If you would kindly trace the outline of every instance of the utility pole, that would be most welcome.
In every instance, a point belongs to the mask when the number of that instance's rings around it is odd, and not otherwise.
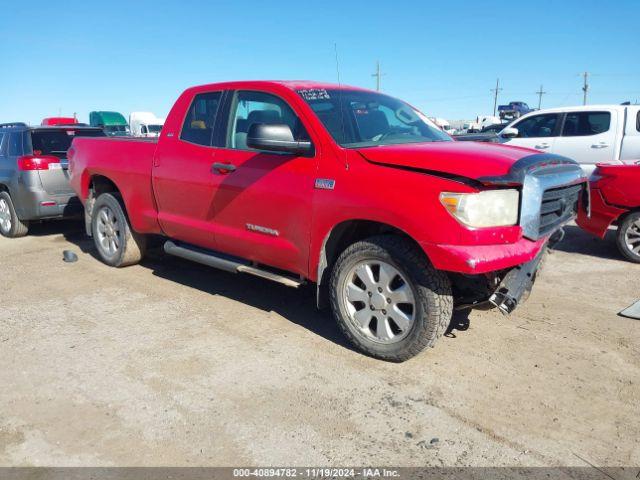
[[[503,90],[499,86],[499,77],[496,82],[496,86],[495,89],[491,89],[492,92],[494,92],[494,105],[493,114],[494,118],[496,116],[497,106],[497,101],[499,92]]]
[[[543,85],[541,85],[540,88],[540,90],[535,93],[539,96],[538,111],[541,107],[542,94],[543,95],[547,93],[548,92],[543,91]]]
[[[385,75],[384,73],[381,73],[380,63],[381,62],[377,61],[376,68],[376,73],[375,73],[370,76],[375,77],[376,77],[376,90],[380,92],[381,77]]]
[[[584,80],[584,84],[582,88],[583,92],[584,92],[583,99],[583,105],[587,105],[587,96],[589,88],[588,79],[589,73],[585,71],[582,75]]]

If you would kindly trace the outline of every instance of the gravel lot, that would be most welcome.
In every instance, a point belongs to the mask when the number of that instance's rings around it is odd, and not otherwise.
[[[507,318],[495,312],[473,312],[467,325],[460,317],[452,333],[431,350],[403,364],[383,363],[350,350],[327,314],[315,311],[312,287],[295,290],[248,276],[229,274],[154,253],[142,265],[120,270],[109,269],[93,257],[91,240],[84,238],[79,224],[65,222],[34,226],[32,236],[17,240],[0,239],[0,465],[355,465],[478,466],[501,465],[640,465],[640,321],[618,317],[616,313],[640,297],[640,267],[621,260],[611,238],[602,243],[569,226],[567,238],[551,256],[528,303]],[[62,263],[62,250],[71,249],[80,255],[77,264]]]

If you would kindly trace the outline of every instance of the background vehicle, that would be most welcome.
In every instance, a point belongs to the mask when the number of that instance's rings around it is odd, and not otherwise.
[[[75,117],[49,117],[43,119],[41,123],[42,126],[69,125],[74,125],[79,123]]]
[[[138,137],[158,137],[162,128],[164,120],[155,116],[152,112],[132,112],[129,117],[129,124],[132,135]]]
[[[488,125],[482,128],[480,133],[496,133],[496,134],[500,132],[505,128],[507,127],[507,124],[503,123],[496,123],[494,124]]]
[[[619,164],[640,159],[640,105],[591,105],[587,106],[566,107],[542,110],[526,115],[503,130],[500,134],[504,143],[511,145],[528,147],[569,157],[580,163],[585,171],[589,174],[594,170],[597,163]]]
[[[0,234],[7,237],[19,237],[27,234],[30,221],[77,215],[81,213],[82,206],[69,185],[66,154],[73,138],[83,136],[104,136],[102,129],[74,126],[52,126],[29,127],[25,123],[0,124]]]
[[[640,164],[629,164],[627,165],[598,165],[593,175],[591,185],[591,217],[587,216],[584,210],[580,211],[577,223],[583,229],[603,239],[609,227],[613,224],[617,225],[616,241],[619,250],[627,259],[640,264]]]
[[[92,111],[89,115],[89,120],[90,126],[102,128],[108,136],[130,136],[130,129],[124,116],[118,112],[102,111]]]
[[[500,119],[505,120],[509,120],[518,118],[532,111],[533,111],[525,102],[517,101],[513,101],[505,105],[498,105],[498,111]]]
[[[232,272],[250,273],[294,287],[308,280],[318,285],[318,305],[330,304],[339,328],[359,350],[381,359],[403,361],[435,343],[450,323],[453,308],[497,308],[510,313],[530,289],[550,235],[574,217],[587,182],[577,163],[558,157],[539,156],[537,152],[497,145],[456,142],[406,103],[376,92],[315,82],[230,82],[187,89],[176,102],[157,141],[76,138],[70,153],[71,184],[85,205],[86,224],[104,263],[118,267],[137,263],[144,255],[146,233],[166,236],[165,252]]]
[[[450,135],[454,135],[456,131],[455,129],[451,127],[450,123],[445,119],[441,118],[433,117],[431,119],[435,125],[436,125],[442,129],[442,130]]]

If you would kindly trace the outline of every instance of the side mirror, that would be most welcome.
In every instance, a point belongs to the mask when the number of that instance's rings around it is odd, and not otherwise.
[[[302,155],[311,153],[313,148],[310,141],[295,141],[290,127],[285,124],[269,124],[253,123],[249,129],[246,142],[248,147],[260,150]]]
[[[519,133],[517,128],[509,127],[507,127],[501,131],[500,136],[504,138],[513,138],[517,137]]]

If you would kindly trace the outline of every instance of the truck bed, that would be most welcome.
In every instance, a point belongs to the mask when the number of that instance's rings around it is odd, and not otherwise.
[[[76,192],[80,192],[79,197],[84,205],[89,195],[90,179],[102,176],[114,183],[123,196],[128,199],[127,207],[132,227],[136,230],[148,233],[160,233],[157,217],[157,209],[152,188],[152,167],[156,150],[157,138],[102,137],[100,138],[75,138],[69,152],[69,168],[71,175],[71,185]]]

